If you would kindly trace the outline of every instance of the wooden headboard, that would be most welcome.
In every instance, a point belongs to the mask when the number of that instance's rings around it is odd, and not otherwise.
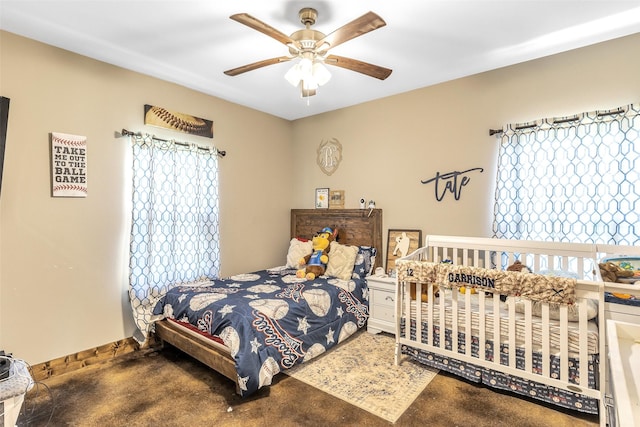
[[[337,241],[342,244],[376,247],[377,253],[375,267],[383,266],[382,229],[382,209],[367,209],[291,209],[291,238],[298,237],[310,239],[324,227],[338,228]]]

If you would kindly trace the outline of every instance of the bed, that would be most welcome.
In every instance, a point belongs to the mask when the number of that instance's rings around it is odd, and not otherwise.
[[[458,375],[470,380],[563,407],[599,415],[604,426],[606,417],[604,395],[605,369],[600,369],[601,355],[606,364],[604,329],[598,323],[598,319],[604,319],[604,284],[599,277],[596,245],[541,242],[447,236],[427,236],[424,247],[397,261],[396,330],[396,363],[400,362],[400,355],[405,354],[426,365]],[[511,271],[517,260],[532,272]]]
[[[292,209],[291,214],[291,229],[289,247],[284,265],[221,279],[174,287],[164,296],[156,307],[156,314],[163,314],[165,319],[155,322],[155,333],[160,340],[176,347],[235,382],[237,393],[245,398],[262,387],[270,385],[272,377],[283,370],[311,359],[343,341],[366,324],[368,316],[368,290],[365,277],[381,263],[382,256],[375,256],[382,243],[382,210],[328,209]],[[338,230],[336,243],[332,243],[327,274],[311,281],[295,278],[297,260],[311,248],[310,240],[315,233],[327,226]],[[341,253],[349,253],[344,257],[335,256]],[[340,264],[331,264],[340,258]]]

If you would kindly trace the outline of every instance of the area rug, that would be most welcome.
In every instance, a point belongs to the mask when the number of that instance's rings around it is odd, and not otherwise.
[[[288,375],[373,414],[393,423],[399,418],[436,375],[438,371],[426,367],[403,356],[399,366],[394,365],[395,338],[382,334],[375,335],[362,331],[351,337],[345,342],[318,357],[284,372]]]

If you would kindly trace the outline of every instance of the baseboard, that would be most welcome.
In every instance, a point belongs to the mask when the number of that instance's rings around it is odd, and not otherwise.
[[[41,381],[59,375],[87,367],[112,361],[119,357],[139,351],[153,349],[159,345],[157,340],[151,337],[142,349],[139,344],[134,338],[130,337],[124,339],[55,359],[32,366],[32,376],[35,381]]]

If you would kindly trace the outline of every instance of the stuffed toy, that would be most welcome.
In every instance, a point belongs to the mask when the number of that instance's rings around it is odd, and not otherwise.
[[[299,278],[305,278],[309,280],[312,280],[324,274],[329,259],[328,255],[331,241],[335,240],[338,230],[333,230],[329,227],[325,227],[312,238],[312,253],[300,259],[299,264],[300,268],[297,270],[296,275]]]
[[[635,276],[633,270],[626,270],[612,262],[607,262],[605,263],[599,263],[599,269],[603,280],[609,282],[617,282],[619,278],[627,278]]]
[[[511,265],[507,267],[507,271],[521,272],[524,273],[532,273],[531,269],[529,268],[525,265],[520,262],[522,261],[517,260]]]

